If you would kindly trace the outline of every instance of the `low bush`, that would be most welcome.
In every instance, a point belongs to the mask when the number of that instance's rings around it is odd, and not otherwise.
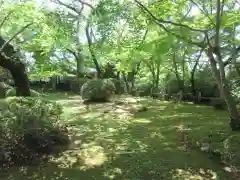
[[[12,87],[3,82],[0,82],[0,98],[5,98],[6,96],[6,94],[7,90],[11,88]]]
[[[111,78],[110,80],[112,81],[115,86],[116,89],[115,94],[122,94],[126,93],[126,86],[124,81],[116,79],[117,78]]]
[[[224,100],[220,98],[211,98],[210,106],[211,104],[214,108],[219,109],[226,109],[227,107],[225,100]]]
[[[137,86],[136,84],[136,89],[139,94],[139,96],[151,96],[152,88],[152,84],[138,84]]]
[[[70,81],[71,91],[75,93],[80,93],[81,88],[84,83],[85,83],[90,79],[86,78],[80,78],[79,80],[75,79],[71,79]]]
[[[69,140],[66,128],[59,123],[60,114],[62,113],[62,107],[54,102],[50,102],[45,100],[30,98],[17,97],[7,98],[8,109],[1,112],[0,117],[0,163],[10,165],[23,165],[36,162],[36,161],[53,153],[57,153],[61,151],[63,147],[67,147]]]
[[[12,89],[8,89],[6,92],[6,97],[9,97],[16,96],[16,89],[14,88],[10,88]],[[39,94],[37,91],[31,89],[30,92],[32,97],[36,97],[40,95]]]
[[[111,96],[112,95],[113,95],[116,90],[115,86],[114,85],[111,80],[107,79],[95,79],[87,81],[85,84],[84,83],[81,89],[81,95],[83,100],[86,101],[98,102],[99,101],[108,101]]]

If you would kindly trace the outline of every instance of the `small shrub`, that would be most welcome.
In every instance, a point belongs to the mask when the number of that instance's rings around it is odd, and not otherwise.
[[[16,96],[16,89],[14,88],[10,88],[12,89],[8,89],[6,92],[6,97],[9,97]],[[40,95],[39,94],[37,91],[31,89],[30,92],[32,97],[36,97]]]
[[[138,94],[138,92],[136,88],[132,88],[130,92],[131,95],[133,96],[137,96]]]
[[[192,93],[184,93],[183,96],[183,100],[186,101],[193,101],[194,99]]]
[[[55,103],[44,100],[39,99],[18,97],[13,98],[8,98],[7,101],[8,105],[8,109],[4,111],[0,114],[0,136],[0,164],[9,164],[9,163],[13,164],[24,165],[47,156],[53,153],[61,152],[61,147],[65,147],[69,142],[67,131],[59,122],[59,118],[62,111],[62,107]]]
[[[87,82],[89,79],[85,78],[80,78],[79,80],[75,79],[70,80],[71,87],[71,91],[76,93],[80,93],[81,88],[83,84]]]
[[[214,108],[219,109],[226,109],[227,108],[226,103],[223,99],[219,98],[211,98],[211,102],[210,103]]]
[[[163,93],[160,88],[152,88],[151,91],[151,96],[155,99],[163,99]]]
[[[139,96],[150,96],[152,91],[152,85],[150,84],[141,84],[136,86],[136,90],[139,92]]]
[[[7,90],[11,88],[12,87],[3,82],[0,82],[0,98],[5,98],[6,96],[6,94]]]
[[[108,101],[111,96],[112,95],[113,95],[116,90],[115,86],[114,85],[111,80],[107,79],[93,79],[95,80],[90,80],[83,85],[81,89],[81,95],[83,100],[85,101],[87,101],[85,100],[94,102],[97,101]]]
[[[115,94],[122,94],[126,93],[126,86],[124,81],[113,78],[109,79],[112,81],[115,86],[116,89]]]

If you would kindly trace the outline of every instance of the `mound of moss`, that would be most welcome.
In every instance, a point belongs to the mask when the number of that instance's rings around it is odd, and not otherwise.
[[[112,95],[113,95],[116,90],[115,86],[111,80],[107,79],[92,79],[94,80],[90,80],[83,84],[83,85],[81,89],[81,95],[83,100],[86,101],[98,102],[99,101],[108,101]]]

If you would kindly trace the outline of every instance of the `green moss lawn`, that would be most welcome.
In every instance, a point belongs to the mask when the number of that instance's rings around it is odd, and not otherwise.
[[[64,107],[64,113],[62,116],[62,121],[68,124],[72,142],[68,150],[59,157],[52,158],[50,162],[34,167],[24,167],[12,169],[6,172],[1,173],[1,180],[92,180],[106,180],[110,179],[123,180],[186,180],[190,179],[197,180],[206,180],[211,179],[226,180],[234,179],[233,174],[223,171],[224,166],[219,161],[192,147],[184,146],[182,139],[182,133],[178,129],[181,127],[187,129],[188,135],[188,141],[194,143],[198,141],[205,141],[209,134],[212,134],[212,148],[216,149],[222,152],[233,154],[235,158],[230,158],[231,163],[236,164],[239,155],[236,152],[240,145],[240,141],[239,134],[230,132],[228,128],[228,113],[225,111],[214,110],[213,108],[205,106],[197,106],[189,103],[177,104],[144,98],[138,99],[130,97],[116,97],[117,100],[126,101],[123,103],[115,103],[93,104],[87,107],[81,103],[80,96],[56,94],[54,95],[43,97],[61,103]],[[141,105],[148,107],[148,110],[143,112],[136,112],[136,109]]]

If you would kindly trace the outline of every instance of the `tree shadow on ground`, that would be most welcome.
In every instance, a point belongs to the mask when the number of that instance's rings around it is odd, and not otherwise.
[[[175,179],[179,180],[190,179],[201,179],[205,180],[212,179],[231,179],[230,175],[222,171],[220,165],[214,162],[203,154],[192,150],[186,152],[182,146],[177,140],[176,126],[183,123],[199,134],[207,123],[210,124],[218,120],[214,119],[218,117],[211,112],[209,116],[203,114],[207,109],[203,107],[194,107],[189,104],[172,104],[168,102],[152,101],[146,98],[139,101],[148,107],[148,111],[136,113],[121,111],[116,111],[122,108],[114,108],[110,105],[105,104],[101,108],[100,105],[93,106],[88,110],[81,108],[77,110],[81,105],[77,104],[67,105],[65,108],[65,120],[71,133],[72,144],[67,151],[63,153],[60,157],[53,158],[52,161],[39,167],[16,168],[15,171],[6,172],[3,180],[12,179],[25,180],[29,179],[34,180],[62,180],[66,179],[71,180],[88,179],[86,180],[127,179],[132,180],[159,179],[170,180]],[[203,124],[203,119],[210,119]]]

